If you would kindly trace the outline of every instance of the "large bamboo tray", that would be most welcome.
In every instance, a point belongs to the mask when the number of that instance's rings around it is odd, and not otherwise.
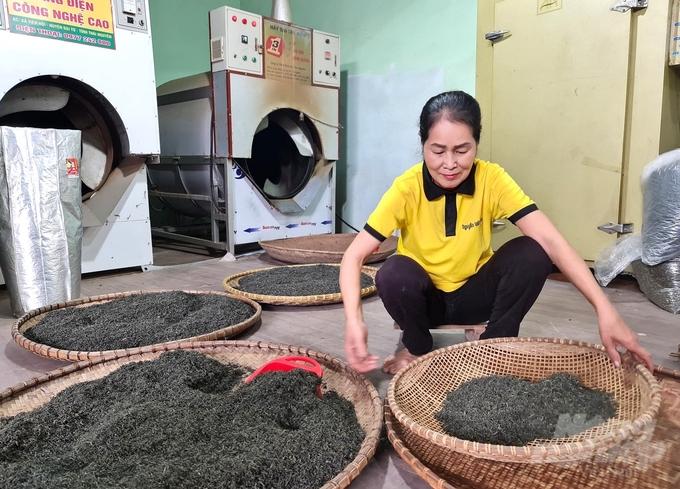
[[[342,293],[301,296],[277,296],[257,294],[247,292],[237,289],[238,285],[241,278],[249,275],[279,267],[268,267],[239,273],[228,277],[224,279],[223,284],[225,291],[236,296],[247,298],[262,304],[293,306],[311,306],[337,303],[342,302]],[[361,271],[371,277],[375,282],[375,278],[378,268],[363,266]],[[373,293],[377,290],[375,285],[361,289],[361,297],[367,296]],[[318,264],[308,264],[304,265],[290,265],[286,267],[296,267],[313,266]],[[340,267],[336,264],[328,264],[327,265]]]
[[[139,290],[88,297],[55,304],[29,311],[14,322],[11,331],[12,338],[22,347],[38,355],[65,361],[77,361],[102,357],[109,358],[163,350],[166,346],[186,341],[210,341],[230,338],[243,332],[258,322],[261,316],[262,308],[258,303],[247,298],[234,296],[223,292],[207,291],[183,291],[194,294],[207,294],[218,295],[238,300],[251,306],[253,310],[253,315],[243,322],[225,327],[209,333],[189,338],[132,348],[101,351],[85,351],[65,350],[38,343],[28,339],[24,334],[29,329],[38,323],[48,312],[69,307],[88,307],[135,295],[163,292],[168,291]]]
[[[546,487],[557,489],[591,488],[604,489],[675,489],[680,486],[680,371],[669,371],[657,366],[654,373],[661,388],[662,401],[656,420],[635,438],[607,450],[603,450],[579,462],[531,464],[497,462],[460,453],[426,442],[398,422],[386,402],[385,407],[385,422],[389,440],[399,455],[430,487],[438,489],[520,489]]]
[[[309,357],[320,363],[324,371],[322,391],[333,390],[354,404],[357,418],[366,436],[355,459],[331,480],[323,485],[321,489],[339,489],[347,487],[367,465],[374,455],[379,442],[382,426],[382,401],[374,386],[363,376],[336,357],[294,346],[238,341],[217,341],[212,342],[186,342],[163,345],[153,352],[145,352],[132,355],[115,353],[111,358],[97,358],[79,362],[51,372],[0,392],[0,417],[11,416],[36,409],[46,403],[58,393],[71,385],[101,378],[112,372],[122,365],[131,362],[154,360],[163,352],[179,349],[194,350],[223,363],[233,363],[253,369],[277,357],[292,355]]]
[[[601,449],[615,446],[640,433],[653,424],[661,402],[661,395],[658,383],[644,367],[636,364],[628,357],[619,369],[611,363],[603,347],[569,340],[541,338],[501,338],[460,344],[434,351],[407,365],[395,376],[388,387],[387,400],[396,420],[409,434],[408,440],[413,443],[412,435],[426,446],[440,447],[452,457],[456,453],[494,461],[535,463],[577,461],[586,458]],[[619,406],[615,417],[602,424],[575,435],[558,439],[537,440],[523,447],[495,445],[473,442],[446,435],[433,415],[440,410],[448,392],[467,380],[490,375],[512,375],[531,381],[536,381],[558,372],[568,372],[578,377],[582,385],[612,393]]]
[[[288,263],[301,264],[326,263],[340,263],[344,253],[356,236],[353,232],[346,234],[334,234],[318,235],[263,241],[258,243],[268,255],[274,258]],[[380,244],[377,250],[366,259],[365,264],[382,261],[396,252],[398,237],[390,236]]]

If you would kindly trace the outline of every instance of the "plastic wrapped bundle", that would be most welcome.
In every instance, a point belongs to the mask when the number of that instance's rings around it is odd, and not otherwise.
[[[639,260],[641,256],[642,239],[640,233],[637,234],[624,236],[618,239],[600,251],[595,258],[594,267],[595,276],[601,286],[606,286],[634,260]]]
[[[641,290],[645,295],[649,299],[655,304],[665,310],[674,314],[680,313],[680,257],[657,265],[651,266],[647,265],[639,260],[632,262],[634,275],[637,280]]]
[[[81,156],[81,131],[46,129],[0,127],[0,266],[5,279],[14,315],[19,316],[30,310],[54,303],[66,301],[80,297],[82,231],[81,182],[79,172],[79,163]]]
[[[672,151],[662,154],[645,167],[642,174],[643,204],[642,250],[641,254],[643,262],[648,265],[656,265],[675,258],[680,257],[680,148]]]

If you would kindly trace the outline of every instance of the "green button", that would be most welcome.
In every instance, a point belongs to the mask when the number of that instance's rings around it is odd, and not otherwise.
[[[243,55],[243,60],[246,61],[247,61],[248,58],[247,55]]]
[[[253,57],[252,60],[252,62],[255,62],[253,63],[257,62],[257,58],[255,57]]]

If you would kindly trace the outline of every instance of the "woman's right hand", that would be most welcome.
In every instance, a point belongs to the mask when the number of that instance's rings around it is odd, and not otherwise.
[[[341,291],[345,316],[345,343],[344,347],[347,360],[350,366],[360,372],[367,372],[376,368],[378,358],[369,354],[367,346],[368,331],[363,319],[360,290],[361,270],[364,260],[380,245],[380,241],[374,237],[365,230],[361,230],[344,253],[340,268],[339,284]]]
[[[345,331],[345,342],[344,347],[346,357],[350,366],[359,372],[363,373],[371,371],[377,367],[378,357],[370,354],[367,345],[367,340],[368,332],[365,324],[359,324],[351,325],[347,324]]]

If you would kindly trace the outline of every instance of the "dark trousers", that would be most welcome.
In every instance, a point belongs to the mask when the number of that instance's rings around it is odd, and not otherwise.
[[[387,311],[403,331],[403,343],[412,355],[421,355],[432,350],[433,342],[430,329],[445,324],[471,325],[489,321],[486,329],[479,339],[518,336],[520,323],[537,298],[551,270],[552,262],[540,245],[531,238],[523,236],[510,241],[498,249],[487,263],[460,288],[452,292],[444,292],[436,288],[428,274],[415,260],[402,255],[394,255],[387,259],[376,275],[377,291]]]

